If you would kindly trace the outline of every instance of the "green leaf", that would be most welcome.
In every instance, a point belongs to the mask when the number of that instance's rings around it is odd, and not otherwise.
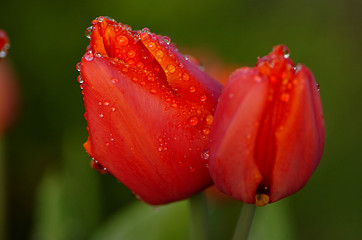
[[[189,222],[189,207],[187,201],[180,201],[182,202],[173,203],[165,206],[153,207],[141,202],[137,202],[133,203],[121,211],[115,214],[115,216],[103,225],[99,229],[93,237],[92,240],[96,240],[100,239],[105,240],[123,240],[121,239],[130,240],[161,240],[163,239],[184,240],[189,238],[188,232]]]

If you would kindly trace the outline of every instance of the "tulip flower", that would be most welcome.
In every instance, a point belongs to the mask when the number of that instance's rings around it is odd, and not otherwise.
[[[86,150],[94,160],[92,164],[96,169],[110,173],[128,187],[138,197],[149,204],[158,205],[187,198],[212,184],[207,167],[209,133],[217,100],[221,92],[221,85],[207,75],[197,66],[182,55],[168,37],[154,34],[146,28],[135,32],[128,26],[105,17],[99,17],[92,22],[92,26],[86,30],[91,43],[78,66],[81,75],[78,79],[82,85],[89,137],[84,146]]]
[[[324,122],[322,114],[322,107],[317,84],[310,70],[302,65],[295,66],[289,58],[289,50],[284,46],[276,46],[270,54],[259,59],[255,68],[244,67],[237,70],[232,74],[222,94],[215,113],[213,126],[211,131],[210,160],[210,173],[217,188],[227,194],[246,203],[261,206],[277,201],[298,191],[305,185],[315,170],[321,158],[324,146]]]
[[[17,92],[17,88],[14,74],[10,66],[3,58],[5,58],[10,45],[7,35],[4,31],[0,29],[0,139],[3,134],[13,119],[17,109],[18,96]]]
[[[6,57],[7,53],[7,51],[10,45],[9,44],[9,40],[7,35],[6,32],[0,29],[0,59]]]

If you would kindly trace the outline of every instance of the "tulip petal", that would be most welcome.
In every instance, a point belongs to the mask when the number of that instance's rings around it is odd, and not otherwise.
[[[254,203],[256,190],[262,180],[262,176],[255,161],[249,161],[254,158],[254,152],[258,130],[265,103],[268,84],[265,78],[259,75],[257,69],[247,68],[242,68],[233,73],[224,90],[215,114],[215,118],[218,122],[212,126],[210,152],[211,157],[210,162],[210,172],[215,184],[219,189],[235,198],[243,201],[247,203]]]
[[[190,101],[198,103],[202,102],[205,108],[210,112],[214,112],[214,107],[217,103],[218,95],[213,93],[221,93],[222,85],[200,70],[200,68],[177,51],[176,47],[171,44],[168,37],[154,35],[146,33],[142,33],[141,39],[145,46],[154,56],[165,72],[167,77],[168,82],[173,89],[177,89],[177,93]]]
[[[321,104],[315,80],[311,72],[306,67],[301,66],[294,78],[294,86],[290,95],[291,97],[286,111],[288,115],[285,122],[275,134],[277,147],[275,161],[273,169],[270,199],[270,202],[275,202],[300,190],[307,182],[317,166],[321,158],[324,146],[324,125]]]
[[[94,56],[91,60],[84,57],[81,62],[84,100],[89,131],[89,141],[84,145],[91,156],[108,171],[128,187],[143,200],[151,204],[161,204],[186,198],[210,185],[211,181],[206,166],[206,161],[200,156],[207,144],[208,139],[198,130],[202,126],[193,126],[188,124],[189,114],[181,113],[179,109],[197,109],[197,107],[177,100],[178,106],[170,107],[169,103],[157,94],[153,94],[146,88],[120,72],[117,66],[109,62],[106,58]],[[139,81],[146,81],[147,75],[138,74]]]

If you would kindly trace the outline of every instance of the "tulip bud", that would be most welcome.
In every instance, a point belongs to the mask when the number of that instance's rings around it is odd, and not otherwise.
[[[81,71],[79,81],[83,89],[86,119],[88,124],[89,139],[84,145],[85,149],[94,160],[92,166],[99,170],[106,171],[114,176],[134,192],[139,198],[148,203],[157,205],[187,198],[212,184],[203,153],[208,147],[210,128],[217,100],[221,92],[221,85],[207,75],[195,65],[179,53],[175,45],[167,37],[151,33],[147,28],[135,32],[128,26],[104,17],[99,17],[93,21],[86,34],[90,39],[90,45],[77,68]]]
[[[244,67],[237,70],[233,73],[223,91],[217,108],[211,133],[210,158],[210,172],[216,186],[223,192],[239,200],[260,206],[277,201],[298,191],[305,185],[316,168],[321,158],[324,146],[324,122],[322,114],[322,107],[317,84],[310,70],[302,65],[295,66],[289,58],[289,50],[284,46],[276,46],[269,55],[259,59],[255,68]]]

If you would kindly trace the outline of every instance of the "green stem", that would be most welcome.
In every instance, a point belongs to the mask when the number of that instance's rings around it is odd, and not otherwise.
[[[4,147],[3,142],[1,136],[0,137],[0,239],[6,239],[6,229],[5,225],[6,209],[5,205],[6,203],[6,192],[5,185],[6,187],[5,178],[5,168]]]
[[[206,240],[210,239],[208,217],[208,211],[206,199],[204,193],[199,193],[189,199],[190,206],[191,226],[191,232],[192,238],[190,239],[197,240]]]
[[[255,214],[256,206],[253,204],[248,204],[244,203],[242,207],[241,211],[235,230],[233,238],[233,240],[247,240],[250,232],[253,220]]]

